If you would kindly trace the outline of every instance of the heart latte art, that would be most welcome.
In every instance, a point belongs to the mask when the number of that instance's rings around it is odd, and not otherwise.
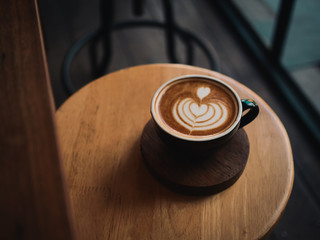
[[[191,98],[185,98],[176,102],[172,110],[173,118],[180,124],[191,132],[194,131],[199,131],[215,129],[219,127],[224,124],[227,119],[228,114],[227,109],[221,101],[216,103],[212,102],[200,104]],[[210,92],[210,88],[199,87],[197,91],[197,96],[199,97],[200,101],[207,96]]]
[[[221,133],[230,127],[234,122],[238,112],[237,107],[236,100],[231,91],[222,84],[202,79],[184,79],[183,81],[170,85],[163,89],[156,102],[157,115],[164,128],[175,133],[184,136],[190,136],[198,138],[204,137]]]

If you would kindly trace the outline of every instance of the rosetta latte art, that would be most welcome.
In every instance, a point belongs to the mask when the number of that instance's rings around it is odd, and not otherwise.
[[[217,102],[201,103],[204,98],[210,93],[210,88],[206,87],[201,87],[197,89],[197,95],[200,99],[200,103],[197,103],[194,99],[190,98],[186,98],[178,100],[174,105],[172,111],[175,121],[191,132],[194,131],[203,131],[212,130],[217,128],[224,124],[227,119],[227,109],[222,102]]]

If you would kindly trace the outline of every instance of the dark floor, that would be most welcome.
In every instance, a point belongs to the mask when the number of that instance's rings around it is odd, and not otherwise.
[[[250,57],[223,19],[219,12],[204,0],[197,1],[186,0],[182,1],[172,1],[174,7],[176,20],[180,26],[193,32],[210,43],[210,50],[216,53],[220,72],[230,76],[249,87],[258,94],[273,108],[284,124],[288,132],[291,141],[295,164],[295,181],[291,197],[284,214],[268,239],[320,239],[320,168],[319,149],[304,132],[303,126],[289,110],[287,104],[268,82],[267,78]],[[67,95],[61,83],[61,68],[65,54],[75,41],[92,31],[98,26],[99,14],[99,5],[98,0],[91,1],[79,0],[65,0],[47,1],[39,0],[40,12],[49,68],[56,104],[57,108],[67,99]],[[113,50],[109,72],[131,66],[149,63],[168,62],[166,54],[163,34],[162,30],[146,28],[116,31],[113,35]],[[144,19],[163,20],[162,10],[160,0],[151,0],[145,1],[145,12],[143,16],[138,18],[131,13],[132,5],[130,0],[121,0],[116,2],[114,14],[117,21],[133,19]],[[90,80],[88,54],[88,49],[84,48],[79,54],[72,65],[71,74],[74,85],[77,89]],[[206,57],[197,49],[195,65],[207,68],[209,67]],[[178,51],[184,53],[184,47],[179,47]],[[183,60],[184,54],[179,57]]]

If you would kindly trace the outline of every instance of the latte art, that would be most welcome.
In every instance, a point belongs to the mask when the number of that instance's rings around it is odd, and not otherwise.
[[[232,126],[238,114],[238,109],[237,100],[232,91],[221,83],[200,78],[188,78],[167,85],[161,89],[154,101],[155,107],[155,111],[154,116],[160,125],[169,132],[179,136],[193,139],[197,138],[200,139],[219,134]]]
[[[218,103],[211,102],[203,104],[198,104],[194,99],[190,98],[185,98],[185,99],[177,101],[174,105],[172,114],[174,119],[181,125],[190,131],[190,133],[193,131],[206,131],[215,129],[223,125],[227,119],[227,109],[223,103],[216,102]],[[198,88],[197,95],[200,100],[210,93],[210,88],[205,88],[205,90],[201,91],[203,88]]]

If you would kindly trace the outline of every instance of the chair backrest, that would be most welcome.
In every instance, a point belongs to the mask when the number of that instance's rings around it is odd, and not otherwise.
[[[10,1],[1,1],[0,6],[0,111],[0,220],[1,229],[0,239],[74,239],[73,229],[69,212],[68,201],[64,183],[64,173],[61,165],[54,121],[54,107],[41,30],[37,5],[36,1],[25,1],[14,0]]]

